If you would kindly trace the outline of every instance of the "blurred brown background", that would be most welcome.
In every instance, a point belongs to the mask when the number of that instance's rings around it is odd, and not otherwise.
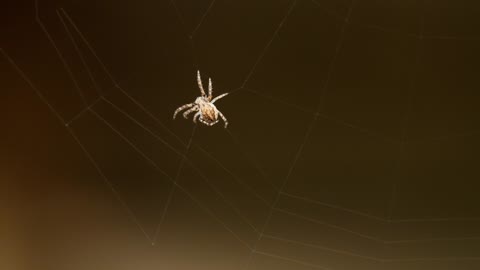
[[[85,1],[3,0],[0,10],[0,65],[1,121],[0,268],[33,270],[136,269],[340,269],[345,270],[382,269],[480,269],[479,123],[480,5],[474,1],[346,0],[233,0]],[[206,129],[180,117],[172,121],[173,110],[199,96],[195,76],[199,68],[205,83],[212,77],[215,95],[233,92],[216,104],[231,123],[226,131],[221,124]]]

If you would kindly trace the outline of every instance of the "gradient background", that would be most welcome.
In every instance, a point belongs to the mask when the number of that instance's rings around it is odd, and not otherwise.
[[[474,1],[357,0],[353,6],[349,0],[257,0],[61,1],[3,0],[0,10],[0,46],[5,52],[0,59],[1,122],[0,269],[117,269],[343,269],[480,269],[479,123],[480,81],[480,5]],[[231,122],[226,132],[220,124],[208,129],[181,118],[171,121],[174,109],[195,99],[199,93],[194,76],[197,69],[201,69],[205,83],[212,76],[215,94],[235,91],[216,104]],[[36,94],[40,93],[69,125],[67,129]],[[65,14],[69,15],[102,62],[97,59]],[[21,76],[14,64],[21,69],[33,87]]]

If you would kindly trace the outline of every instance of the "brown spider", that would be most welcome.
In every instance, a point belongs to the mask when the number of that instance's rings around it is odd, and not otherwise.
[[[198,86],[202,95],[196,98],[195,102],[183,105],[176,109],[174,113],[173,120],[179,112],[185,109],[190,108],[182,114],[186,120],[188,115],[193,112],[197,112],[193,118],[193,122],[197,124],[197,119],[202,123],[208,126],[212,126],[219,122],[219,116],[225,123],[224,127],[226,128],[228,124],[226,117],[218,110],[214,104],[216,101],[228,95],[228,93],[225,93],[216,97],[212,99],[212,91],[213,93],[212,82],[209,77],[208,93],[208,97],[203,89],[203,85],[201,80],[200,71],[197,71],[197,78]]]

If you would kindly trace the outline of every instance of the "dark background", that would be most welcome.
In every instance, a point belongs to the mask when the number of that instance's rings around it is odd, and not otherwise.
[[[476,1],[350,0],[235,0],[37,1],[3,0],[0,10],[0,63],[1,119],[0,269],[303,269],[480,269],[479,123],[480,5]],[[194,75],[199,68],[205,83],[212,77],[215,95],[233,92],[216,104],[231,123],[226,131],[221,123],[212,127],[198,126],[180,117],[172,121],[173,111],[180,105],[193,101],[199,94]]]

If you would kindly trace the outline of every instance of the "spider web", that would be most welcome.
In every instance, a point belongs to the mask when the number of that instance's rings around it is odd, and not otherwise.
[[[187,15],[183,1],[162,2],[166,17],[158,20],[168,25],[163,33],[175,39],[158,54],[144,56],[156,59],[161,54],[171,66],[161,68],[155,65],[146,67],[162,74],[160,80],[136,73],[121,83],[107,66],[116,67],[126,60],[113,54],[107,64],[93,46],[95,42],[84,34],[76,20],[83,16],[81,11],[75,17],[60,6],[47,20],[36,3],[35,21],[58,57],[80,105],[71,106],[62,97],[54,104],[51,100],[55,93],[45,94],[6,51],[0,50],[16,72],[23,78],[61,123],[149,244],[155,245],[169,236],[162,231],[176,231],[167,225],[170,216],[177,219],[184,196],[240,246],[238,261],[230,262],[229,268],[248,269],[421,269],[429,268],[466,269],[480,260],[476,250],[480,241],[477,212],[465,210],[466,215],[458,215],[453,199],[447,198],[446,209],[422,209],[412,189],[426,191],[436,186],[408,182],[409,178],[419,180],[415,174],[438,170],[432,162],[432,153],[440,155],[457,154],[458,138],[474,146],[475,132],[461,130],[462,125],[455,126],[459,119],[442,117],[450,126],[431,130],[423,129],[420,124],[429,119],[427,93],[419,92],[418,88],[428,86],[435,70],[426,72],[423,64],[444,50],[451,50],[452,42],[462,43],[467,49],[478,40],[464,33],[463,37],[426,34],[427,4],[415,6],[413,14],[418,15],[418,24],[387,27],[374,24],[364,17],[376,4],[371,2],[281,1],[275,4],[245,4],[260,8],[257,15],[271,15],[252,36],[254,41],[234,52],[226,44],[237,42],[251,26],[249,20],[233,23],[227,31],[213,23],[234,15],[237,3],[212,0],[203,3],[203,12],[193,19]],[[184,121],[170,122],[171,111],[196,97],[195,73],[197,69],[213,74],[215,96],[228,88],[231,93],[219,106],[232,124],[226,131],[193,126]],[[357,117],[343,107],[376,96],[388,103]],[[357,70],[372,53],[376,56],[368,66],[386,77],[368,81],[369,71]],[[160,87],[177,92],[166,100],[153,98]],[[385,112],[394,119],[384,125],[379,125],[373,113]],[[184,53],[176,64],[171,51],[175,45]],[[367,93],[356,94],[355,84],[375,88]],[[64,33],[61,39],[52,35],[52,27],[59,27]],[[143,187],[136,190],[130,179],[142,179]],[[392,99],[377,89],[390,85]],[[113,158],[107,151],[114,151],[114,156],[135,156],[137,160]],[[169,73],[189,73],[168,81]],[[134,172],[119,169],[119,164],[129,164]],[[238,63],[228,58],[228,54],[238,54],[234,59],[247,59]],[[121,37],[128,38],[127,32],[112,29]],[[441,43],[439,52],[427,50]],[[157,103],[162,108],[155,113],[152,109]],[[141,15],[154,18],[156,11]],[[443,171],[451,177],[456,172]],[[444,131],[459,130],[453,135]],[[391,9],[395,4],[382,4]],[[377,51],[367,49],[378,45]]]

